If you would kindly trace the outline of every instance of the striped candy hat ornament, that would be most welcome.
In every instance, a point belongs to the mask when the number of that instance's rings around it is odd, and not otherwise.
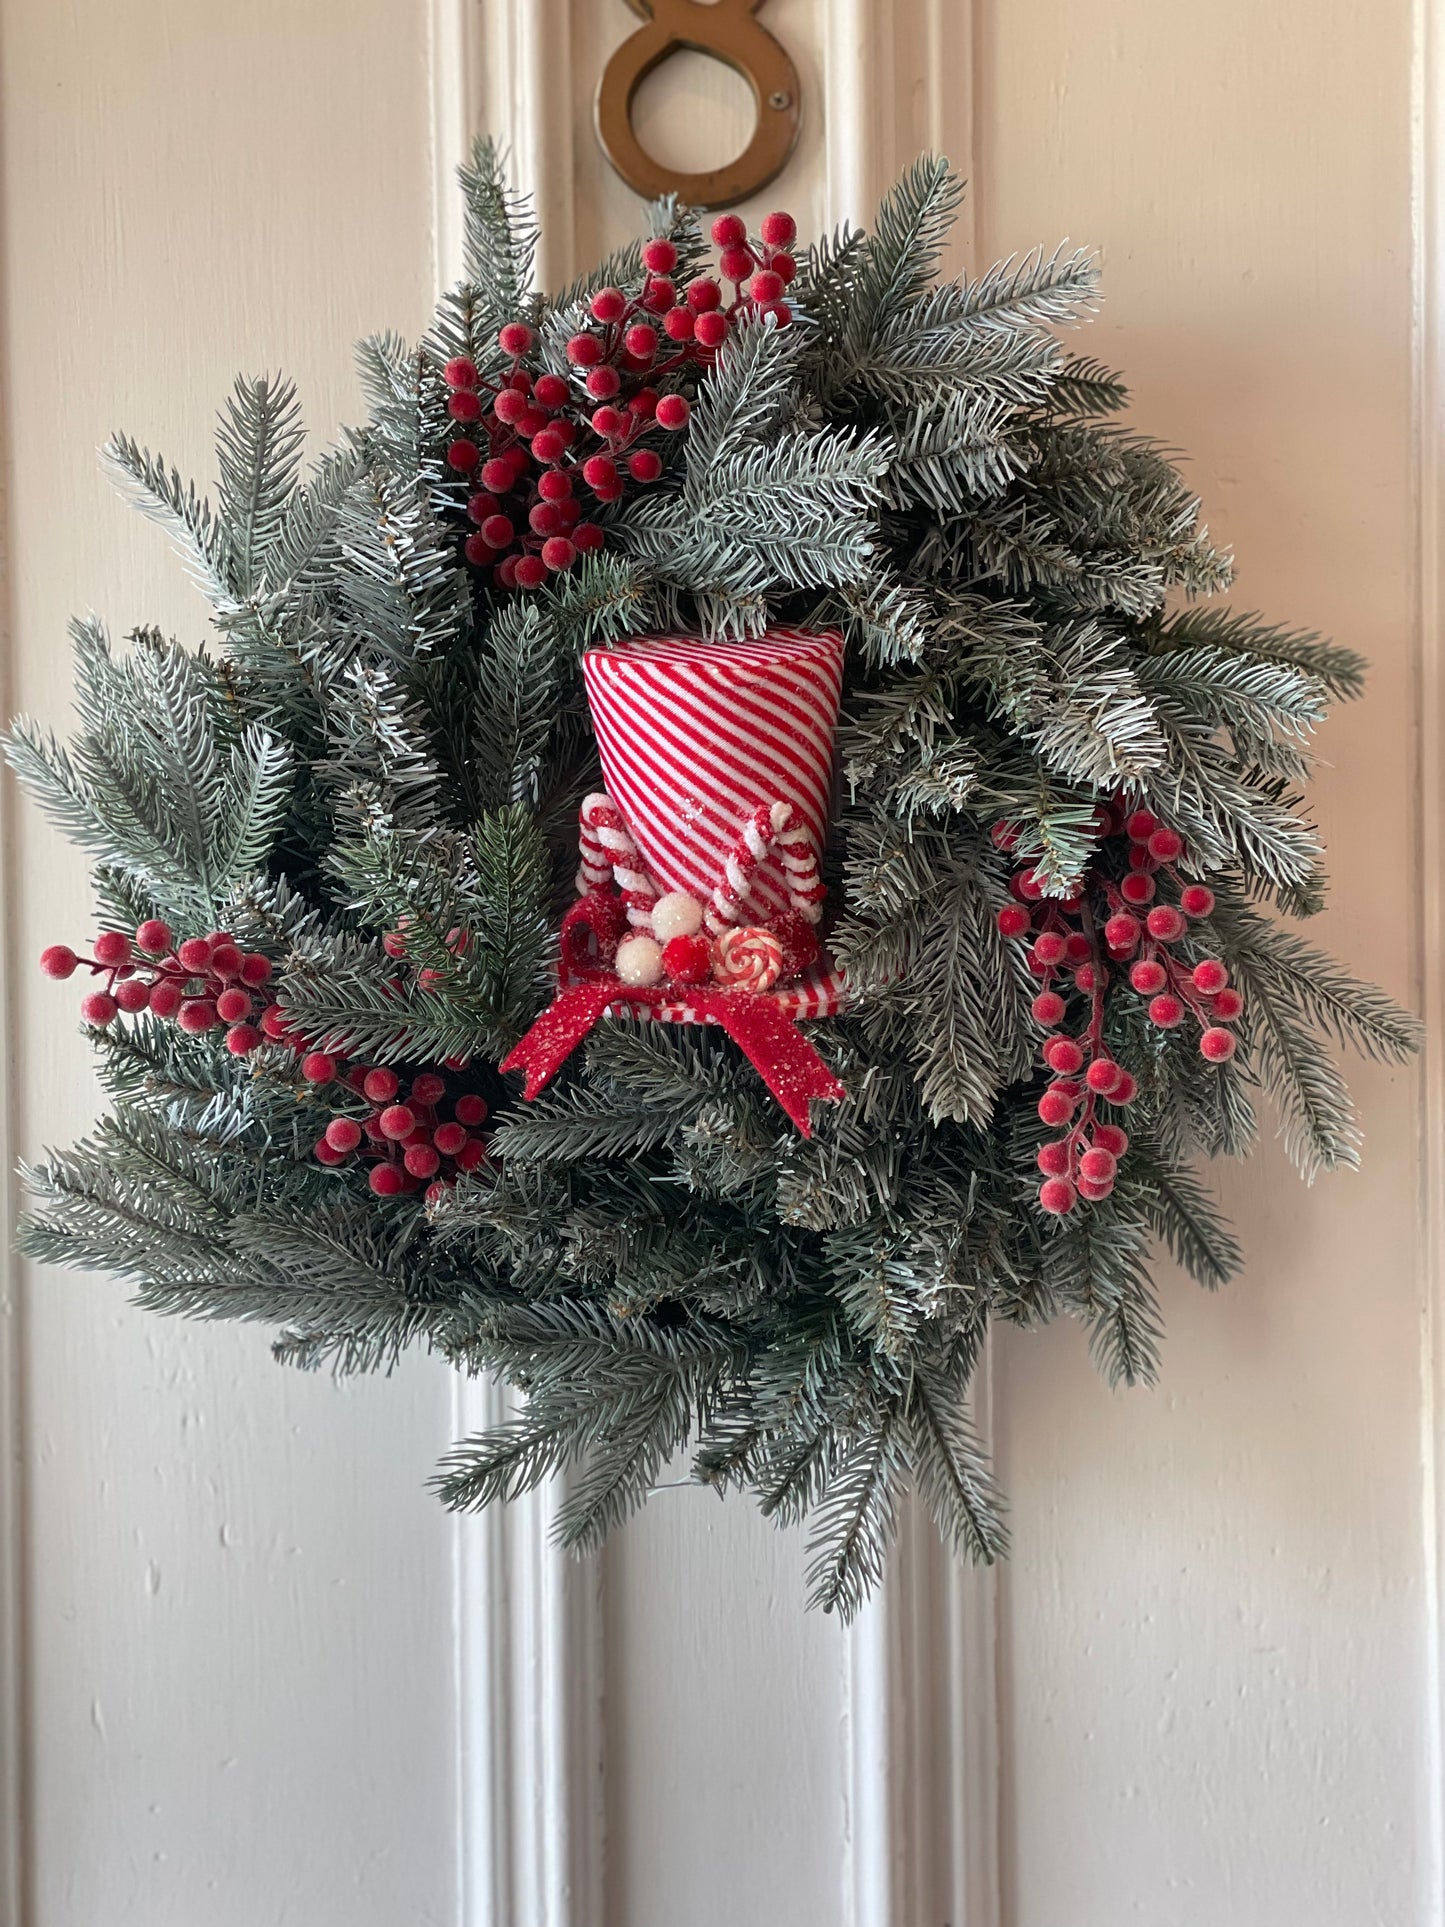
[[[584,653],[583,673],[606,789],[583,799],[579,825],[578,903],[563,924],[560,994],[502,1066],[527,1070],[526,1096],[535,1096],[603,1012],[719,1024],[739,1043],[800,1131],[808,1135],[811,1098],[839,1099],[844,1091],[794,1021],[834,1014],[841,1006],[843,982],[822,957],[817,935],[826,897],[818,865],[829,817],[844,648],[840,632],[776,629],[754,639],[709,641],[652,635]]]

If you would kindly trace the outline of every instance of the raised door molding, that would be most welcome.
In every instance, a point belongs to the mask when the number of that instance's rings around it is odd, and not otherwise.
[[[603,1676],[599,1567],[566,1560],[548,1542],[556,1497],[544,1490],[490,1516],[458,1522],[456,1566],[460,1882],[464,1927],[604,1927]],[[992,1574],[960,1570],[910,1504],[885,1587],[844,1638],[845,1851],[838,1921],[854,1927],[998,1927],[996,1591]],[[569,54],[573,9],[614,0],[430,0],[437,283],[454,277],[462,254],[454,172],[482,127],[507,145],[517,183],[534,197],[544,233],[538,274],[552,286],[578,270],[574,172],[606,167],[589,134],[574,130]],[[972,175],[973,22],[968,0],[912,0],[883,10],[867,0],[814,0],[821,94],[804,108],[823,117],[823,197],[828,222],[867,223],[895,175],[922,150],[943,151]],[[505,1399],[486,1385],[458,1384],[457,1430],[473,1431],[503,1415]],[[988,1438],[988,1384],[983,1384],[975,1420]],[[959,253],[972,254],[968,210],[959,230]]]

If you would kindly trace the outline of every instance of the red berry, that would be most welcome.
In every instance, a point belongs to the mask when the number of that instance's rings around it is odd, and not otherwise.
[[[1109,1151],[1097,1145],[1087,1150],[1080,1159],[1079,1167],[1080,1175],[1095,1183],[1108,1182],[1114,1178],[1117,1170],[1117,1160]]]
[[[784,291],[783,279],[771,269],[764,269],[753,274],[749,286],[749,293],[753,301],[762,304],[770,304],[779,301]]]
[[[121,979],[116,983],[112,993],[119,1009],[129,1014],[134,1014],[149,1007],[152,985],[144,978],[132,976]]]
[[[394,1103],[382,1110],[378,1122],[384,1136],[395,1141],[409,1137],[416,1127],[418,1121],[414,1112],[409,1106],[401,1103]]]
[[[1076,987],[1086,994],[1093,994],[1098,979],[1095,965],[1091,962],[1080,966],[1074,973],[1073,981]],[[1107,982],[1107,974],[1103,980]]]
[[[668,277],[653,277],[642,295],[642,306],[652,313],[663,315],[672,310],[677,298],[675,284]]]
[[[699,315],[695,324],[694,335],[700,346],[709,349],[715,349],[721,345],[730,331],[729,317],[720,312],[706,312]]]
[[[479,532],[483,540],[495,550],[504,549],[514,540],[515,529],[511,518],[503,514],[493,514],[483,523]]]
[[[545,537],[557,533],[561,527],[561,516],[557,505],[540,500],[529,512],[528,518],[529,526],[534,533]]]
[[[796,222],[790,214],[784,211],[774,211],[764,217],[760,227],[761,238],[770,247],[789,247],[797,235]]]
[[[1049,1140],[1040,1146],[1036,1156],[1036,1162],[1039,1170],[1047,1176],[1066,1176],[1070,1167],[1070,1148],[1067,1140]]]
[[[569,539],[561,535],[555,535],[543,543],[541,554],[542,562],[548,570],[556,572],[569,569],[576,560],[577,552],[575,546]]]
[[[461,422],[472,422],[480,419],[482,408],[481,402],[475,394],[461,390],[450,397],[448,403],[448,414],[454,420]]]
[[[474,389],[478,383],[478,370],[474,361],[465,356],[457,356],[447,361],[443,369],[444,379],[448,386],[454,389]]]
[[[657,332],[649,323],[636,323],[626,331],[624,341],[627,353],[639,362],[646,363],[655,356],[658,344]]]
[[[473,532],[463,543],[463,553],[467,562],[473,566],[480,567],[486,566],[494,561],[497,553],[479,532]]]
[[[706,938],[698,934],[672,937],[665,945],[662,952],[663,970],[672,982],[683,984],[697,984],[707,981],[711,974],[711,951]]]
[[[595,335],[588,333],[579,333],[570,338],[566,346],[567,357],[575,366],[591,368],[603,360],[603,345]]]
[[[263,1042],[263,1034],[255,1025],[248,1023],[239,1023],[234,1025],[227,1031],[225,1042],[227,1050],[237,1056],[246,1055],[258,1048]]]
[[[454,1156],[467,1141],[467,1132],[462,1124],[455,1122],[448,1122],[437,1127],[433,1134],[432,1141],[437,1151],[446,1156]]]
[[[662,462],[660,457],[654,450],[648,449],[636,450],[629,458],[628,465],[632,477],[640,483],[648,484],[658,479],[662,471]]]
[[[500,390],[494,399],[492,405],[493,413],[498,421],[506,425],[514,425],[521,420],[528,407],[527,398],[516,389],[508,387]]]
[[[657,392],[650,388],[641,388],[627,401],[628,412],[639,420],[651,420],[656,412],[658,397]]]
[[[199,998],[182,1001],[177,1014],[177,1021],[181,1029],[191,1034],[201,1034],[215,1027],[217,1018],[214,1002],[208,999]]]
[[[1217,1026],[1213,1026],[1202,1031],[1199,1047],[1202,1055],[1211,1062],[1225,1062],[1234,1055],[1237,1047],[1237,1039],[1231,1031]]]
[[[473,1127],[481,1124],[489,1114],[489,1107],[483,1098],[475,1094],[466,1094],[457,1099],[454,1109],[457,1120],[465,1126]]]
[[[1132,1102],[1137,1094],[1137,1080],[1127,1071],[1122,1074],[1120,1082],[1110,1094],[1108,1102],[1117,1107],[1123,1107]]]
[[[1148,1014],[1151,1022],[1161,1028],[1175,1028],[1183,1021],[1184,1007],[1180,1000],[1172,994],[1166,993],[1153,998],[1148,1007]]]
[[[360,1124],[352,1118],[343,1116],[331,1119],[324,1133],[325,1140],[332,1149],[344,1155],[356,1149],[361,1142],[363,1134]]]
[[[1151,871],[1157,867],[1149,852],[1146,844],[1132,844],[1128,851],[1128,865],[1131,870],[1142,871]]]
[[[604,532],[600,526],[588,520],[577,524],[572,531],[572,540],[575,548],[581,553],[591,553],[601,548],[604,540]]]
[[[1065,1215],[1073,1209],[1077,1199],[1075,1188],[1065,1177],[1047,1178],[1039,1191],[1039,1202],[1042,1208],[1051,1215]]]
[[[572,491],[572,482],[570,474],[565,470],[554,470],[546,471],[538,480],[538,490],[544,500],[557,505],[563,504],[570,499]]]
[[[1150,911],[1146,919],[1146,927],[1150,936],[1164,943],[1174,942],[1182,935],[1186,927],[1185,919],[1177,909],[1168,905],[1160,905]]]
[[[238,946],[230,940],[213,942],[210,963],[211,970],[223,979],[229,980],[239,976],[244,955]]]
[[[1167,974],[1163,966],[1156,960],[1148,959],[1134,963],[1129,972],[1129,980],[1135,991],[1142,995],[1151,996],[1162,990],[1167,980]]]
[[[230,986],[215,999],[218,1018],[227,1023],[239,1023],[250,1015],[252,1008],[252,1000],[244,990]]]
[[[481,468],[481,479],[485,489],[495,495],[505,494],[512,486],[515,478],[511,463],[503,457],[489,459]]]
[[[440,1167],[440,1158],[436,1150],[428,1143],[418,1143],[408,1146],[404,1154],[404,1164],[407,1171],[416,1178],[427,1179],[433,1177]]]
[[[1000,910],[996,917],[997,925],[1002,935],[1009,938],[1018,938],[1030,929],[1032,920],[1029,912],[1020,906],[1010,905]]]
[[[1222,1020],[1231,1021],[1241,1015],[1244,1005],[1244,999],[1240,992],[1232,987],[1218,993],[1214,1000],[1214,1015]]]
[[[273,1003],[262,1012],[260,1023],[266,1036],[277,1042],[288,1041],[290,1034],[285,1012],[279,1005]],[[154,994],[151,1007],[155,1007]]]
[[[1205,959],[1195,966],[1192,976],[1194,987],[1204,994],[1214,995],[1226,988],[1229,981],[1229,973],[1222,961],[1215,959]]]
[[[273,973],[273,967],[269,959],[258,953],[250,953],[243,956],[239,974],[241,982],[252,988],[260,987],[269,981]]]
[[[605,324],[611,324],[620,320],[626,310],[627,302],[622,291],[614,287],[606,287],[595,293],[590,302],[591,312],[595,319]]]
[[[325,1051],[310,1051],[303,1057],[300,1068],[302,1076],[309,1082],[323,1084],[333,1081],[336,1076],[338,1067],[336,1058]]]
[[[183,1001],[183,993],[179,983],[172,979],[162,979],[152,986],[149,993],[149,1007],[153,1014],[165,1021],[175,1018]]]
[[[742,218],[734,214],[725,214],[715,218],[710,231],[713,244],[720,249],[740,246],[747,241],[747,228]]]
[[[1050,1087],[1038,1100],[1037,1113],[1042,1122],[1052,1128],[1057,1128],[1067,1123],[1073,1114],[1074,1100],[1059,1089]]]
[[[1122,1157],[1128,1149],[1129,1140],[1126,1132],[1120,1126],[1100,1123],[1095,1126],[1093,1136],[1095,1145],[1113,1155],[1116,1160]]]
[[[1078,1192],[1080,1197],[1089,1202],[1098,1202],[1108,1198],[1114,1189],[1113,1180],[1097,1181],[1088,1179],[1081,1176],[1078,1182]]]
[[[563,436],[556,427],[547,426],[535,433],[530,444],[532,454],[540,464],[556,463],[562,457],[566,446]]]
[[[380,1163],[373,1166],[369,1174],[368,1183],[372,1193],[380,1197],[397,1196],[407,1189],[406,1178],[399,1166],[389,1163]]]
[[[1136,842],[1146,842],[1159,826],[1157,818],[1147,811],[1141,809],[1131,814],[1125,821],[1124,828],[1127,835]]]
[[[564,406],[568,399],[570,391],[567,381],[560,375],[548,372],[537,379],[533,393],[534,400],[543,407],[553,411]]]
[[[56,944],[45,947],[40,956],[40,968],[43,973],[56,980],[65,980],[73,974],[78,965],[77,955],[68,945]]]
[[[1098,1057],[1090,1064],[1084,1078],[1090,1090],[1102,1096],[1108,1096],[1116,1087],[1122,1074],[1119,1066],[1110,1058]]]
[[[1156,893],[1156,886],[1153,877],[1139,872],[1124,876],[1120,885],[1121,896],[1129,903],[1142,906],[1152,901]]]
[[[538,556],[525,555],[518,558],[515,571],[516,587],[526,590],[533,590],[542,586],[548,573],[547,566]],[[432,980],[431,988],[439,980],[439,973],[423,971],[420,976],[422,981]]]
[[[596,455],[588,459],[583,466],[583,478],[595,493],[617,487],[619,479],[616,464],[608,455]]]
[[[1066,949],[1066,941],[1063,934],[1055,931],[1047,931],[1040,934],[1033,945],[1032,955],[1041,965],[1052,966],[1063,961]]]
[[[1036,1022],[1045,1027],[1051,1027],[1062,1021],[1065,1013],[1064,999],[1055,992],[1049,990],[1042,992],[1033,999],[1031,1007],[1032,1014]]]
[[[450,443],[446,452],[446,459],[451,467],[461,473],[469,473],[476,468],[480,459],[480,452],[476,444],[468,438],[458,438]]]
[[[724,249],[720,261],[720,270],[725,279],[739,285],[751,276],[756,265],[752,252],[745,246],[739,245]]]
[[[715,310],[721,305],[722,292],[718,282],[710,277],[699,277],[690,283],[685,292],[686,305],[698,316]]]
[[[642,250],[642,263],[648,271],[655,274],[669,274],[677,264],[678,254],[675,245],[664,237],[658,237],[645,244]]]
[[[486,1144],[479,1138],[471,1137],[455,1155],[455,1161],[461,1171],[468,1172],[484,1161],[486,1154]]]
[[[1159,862],[1172,862],[1179,857],[1183,849],[1183,840],[1174,829],[1159,827],[1149,836],[1147,845],[1150,855]]]
[[[598,401],[609,401],[617,395],[621,386],[621,378],[617,370],[609,365],[602,365],[591,370],[586,379],[586,389],[589,396]]]
[[[1084,1053],[1078,1042],[1072,1038],[1059,1036],[1049,1039],[1044,1046],[1042,1053],[1044,1060],[1053,1071],[1066,1076],[1076,1073],[1083,1064]]]
[[[1211,914],[1215,906],[1214,894],[1205,885],[1193,884],[1185,887],[1181,894],[1180,905],[1186,915],[1192,918],[1202,918]]]
[[[514,357],[523,355],[532,347],[534,337],[531,329],[522,322],[509,322],[500,329],[498,337],[499,344],[505,353]]]
[[[1118,913],[1107,920],[1104,927],[1104,935],[1107,946],[1113,951],[1126,952],[1136,947],[1141,935],[1141,927],[1137,919],[1127,913]]]
[[[606,440],[614,439],[622,434],[626,426],[625,416],[617,409],[609,404],[598,408],[591,416],[591,427],[596,434]]]
[[[1011,886],[1020,898],[1029,902],[1041,900],[1044,888],[1032,869],[1026,869],[1018,872],[1011,881]]]
[[[1091,960],[1093,952],[1089,941],[1081,932],[1070,932],[1065,940],[1064,957],[1070,964],[1078,964]]]
[[[328,1166],[335,1166],[344,1162],[344,1154],[334,1149],[323,1136],[313,1145],[313,1154],[319,1163]]]
[[[148,919],[138,926],[135,937],[137,947],[148,954],[157,955],[165,954],[171,949],[174,939],[172,928],[161,919]]]
[[[446,1080],[435,1072],[421,1072],[413,1079],[410,1092],[410,1098],[414,1103],[424,1106],[433,1106],[446,1095]]]
[[[769,265],[785,286],[791,284],[796,274],[796,262],[791,254],[780,252],[773,255]]]
[[[83,999],[80,1006],[82,1018],[86,1023],[96,1027],[104,1027],[113,1021],[118,1011],[117,1001],[110,995],[103,992],[91,992]]]
[[[122,966],[130,962],[133,953],[130,939],[120,931],[107,931],[100,934],[94,942],[93,951],[96,961],[108,967]]]
[[[664,331],[672,342],[682,342],[692,339],[694,332],[694,318],[690,310],[684,307],[672,307],[663,318]]]
[[[365,1097],[373,1103],[384,1104],[395,1096],[399,1088],[399,1080],[390,1069],[379,1067],[365,1072],[362,1082],[362,1090]]]

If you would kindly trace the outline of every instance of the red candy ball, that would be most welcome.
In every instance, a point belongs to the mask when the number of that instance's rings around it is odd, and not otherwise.
[[[668,979],[675,983],[686,985],[698,984],[707,981],[711,975],[711,951],[707,939],[700,935],[686,935],[671,938],[662,949],[662,965]]]

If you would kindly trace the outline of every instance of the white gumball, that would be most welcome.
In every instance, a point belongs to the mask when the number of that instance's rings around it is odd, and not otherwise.
[[[618,978],[629,987],[647,988],[659,983],[663,977],[662,946],[646,935],[636,935],[627,938],[619,945],[616,955],[615,966]]]
[[[673,891],[661,895],[653,905],[651,917],[653,929],[657,940],[664,944],[676,937],[694,935],[702,928],[704,911],[702,904],[685,892]]]

